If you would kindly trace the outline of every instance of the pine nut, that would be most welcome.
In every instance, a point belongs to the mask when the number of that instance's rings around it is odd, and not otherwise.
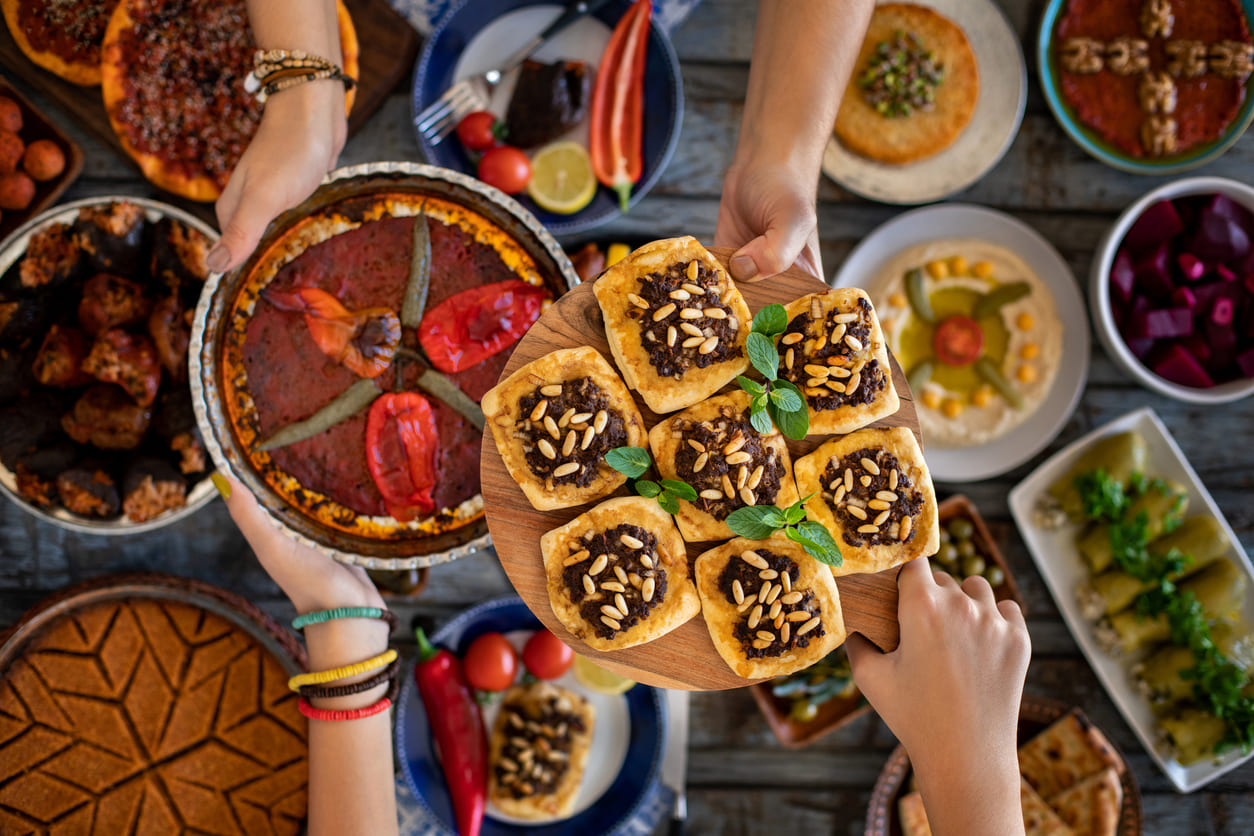
[[[572,453],[577,441],[577,434],[574,430],[570,430],[567,434],[562,447],[562,456],[568,456]]]
[[[766,560],[753,551],[746,551],[740,554],[742,560],[749,565],[757,569],[762,570],[770,568]]]
[[[540,394],[546,397],[550,397],[559,396],[562,392],[562,384],[550,384],[540,388]]]
[[[596,590],[596,587],[590,575],[586,574],[583,577],[583,585],[586,593],[590,595],[595,594]]]
[[[803,624],[797,631],[797,635],[800,636],[819,626],[821,620],[817,615]]]
[[[648,302],[638,295],[630,292],[627,295],[628,301],[633,305],[640,308],[647,309],[649,306]]]
[[[548,459],[552,460],[556,458],[556,451],[550,442],[546,439],[540,439],[537,444],[537,447],[543,456]]]
[[[693,473],[696,474],[701,472],[705,467],[708,462],[709,457],[708,453],[702,452],[698,456],[693,465]]]
[[[867,516],[866,512],[858,506],[850,504],[845,507],[848,513],[860,520],[866,520]]]
[[[602,572],[608,565],[608,556],[605,554],[600,554],[593,562],[588,570],[588,574],[594,577]]]
[[[873,475],[880,475],[880,470],[878,466],[875,462],[868,458],[864,457],[860,459],[860,463],[864,469]]]
[[[794,345],[804,339],[804,334],[797,332],[792,332],[785,335],[781,338],[781,343],[788,346]]]
[[[666,318],[668,316],[675,311],[676,305],[673,303],[668,303],[655,311],[652,315],[652,320],[656,322]]]
[[[698,352],[700,354],[710,354],[716,349],[719,342],[719,336],[711,336],[699,345]]]
[[[620,536],[620,543],[628,548],[637,550],[643,548],[644,544],[642,541],[630,535],[624,534]]]
[[[641,597],[646,603],[651,602],[655,591],[655,580],[651,577],[645,579],[641,587]]]
[[[549,402],[546,400],[540,400],[530,413],[529,419],[534,422],[538,422],[545,416]]]
[[[668,295],[670,299],[681,301],[688,301],[692,296],[685,290],[681,289],[677,289],[671,291]]]
[[[716,320],[727,319],[727,313],[723,308],[711,307],[709,308],[705,308],[702,312],[705,317]]]

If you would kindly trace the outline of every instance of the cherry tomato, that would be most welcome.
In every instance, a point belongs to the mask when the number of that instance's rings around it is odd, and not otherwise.
[[[488,111],[475,111],[466,115],[457,125],[456,134],[463,147],[471,151],[484,151],[496,144],[497,138],[496,130],[497,120],[494,114]]]
[[[517,651],[501,633],[491,632],[480,636],[473,641],[463,658],[463,667],[468,683],[477,690],[490,691],[501,691],[511,686],[515,679],[518,662]]]
[[[525,644],[522,655],[524,665],[537,679],[547,680],[559,678],[569,670],[573,663],[574,657],[573,651],[548,630],[542,629],[532,635]]]
[[[478,164],[478,179],[508,194],[516,194],[524,190],[532,177],[531,165],[527,156],[519,149],[509,146],[497,146],[485,151]]]
[[[962,316],[952,316],[941,322],[936,329],[934,339],[934,349],[937,357],[941,362],[951,366],[964,366],[972,363],[979,358],[984,342],[984,335],[978,323],[973,319]]]

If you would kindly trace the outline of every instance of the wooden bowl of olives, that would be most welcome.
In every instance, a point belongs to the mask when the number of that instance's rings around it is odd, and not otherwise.
[[[1023,601],[1005,560],[974,504],[964,495],[959,494],[950,497],[938,505],[938,517],[940,528],[940,546],[938,552],[929,559],[934,570],[945,571],[960,581],[974,575],[981,575],[989,582],[998,601],[1012,599],[1023,608]]]
[[[803,747],[870,711],[870,706],[852,681],[852,675],[844,648],[840,647],[811,667],[793,674],[754,684],[748,689],[779,742],[790,749]]]

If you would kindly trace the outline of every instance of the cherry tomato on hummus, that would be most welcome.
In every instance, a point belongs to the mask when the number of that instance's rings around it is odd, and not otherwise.
[[[934,337],[934,349],[937,357],[941,362],[951,366],[966,366],[978,359],[983,349],[984,337],[983,331],[975,320],[962,316],[953,316],[944,320],[937,326]]]
[[[522,657],[525,666],[537,679],[550,680],[558,678],[565,674],[573,664],[574,652],[547,629],[540,629],[529,638],[524,647]]]

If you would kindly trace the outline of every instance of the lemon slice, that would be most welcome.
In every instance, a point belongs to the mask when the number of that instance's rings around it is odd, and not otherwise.
[[[618,675],[596,665],[584,657],[576,655],[574,662],[574,674],[577,681],[586,687],[598,693],[609,695],[616,695],[624,693],[636,685],[634,681]]]
[[[532,157],[532,177],[527,189],[528,195],[542,208],[558,214],[572,214],[586,207],[596,193],[597,181],[586,149],[575,141],[561,141],[543,147]]]

